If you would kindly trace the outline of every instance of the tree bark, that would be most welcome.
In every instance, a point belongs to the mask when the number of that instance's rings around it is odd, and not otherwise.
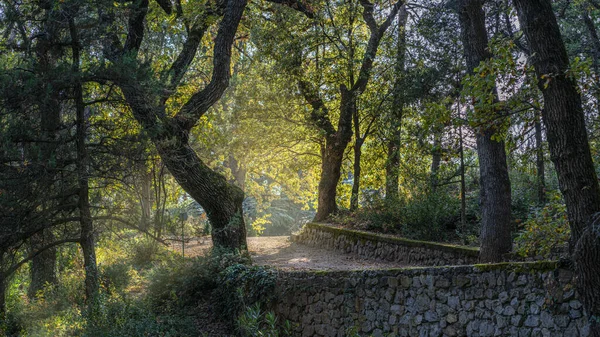
[[[541,123],[538,116],[536,116],[536,120],[534,125],[535,129],[536,151],[537,180],[538,196],[538,201],[539,205],[544,205],[546,202],[545,174],[545,163],[543,149],[542,128]]]
[[[406,27],[408,12],[406,9],[406,5],[402,5],[398,12],[397,18],[398,24],[396,58],[396,62],[394,70],[395,78],[393,89],[393,96],[391,120],[390,122],[391,128],[390,137],[387,144],[387,157],[385,169],[386,171],[386,189],[385,200],[392,203],[398,199],[400,157],[401,133],[404,104],[404,79],[406,52]]]
[[[353,176],[353,181],[351,197],[350,204],[350,211],[354,211],[358,209],[359,203],[360,184],[361,172],[361,166],[362,146],[364,143],[365,138],[361,137],[360,132],[360,128],[358,115],[358,111],[356,111],[354,119],[355,138],[354,151]]]
[[[212,226],[212,240],[214,245],[233,250],[247,250],[246,231],[244,222],[242,205],[244,198],[244,193],[240,188],[227,182],[225,177],[215,172],[203,163],[189,145],[176,137],[171,138],[164,135],[165,139],[153,139],[160,155],[166,166],[184,190],[201,205],[206,212]]]
[[[430,186],[432,192],[436,192],[439,182],[438,173],[441,161],[441,157],[442,153],[441,148],[441,142],[439,134],[434,134],[434,142],[432,152],[432,160],[430,172]]]
[[[340,116],[337,131],[331,132],[327,135],[324,149],[321,174],[318,189],[318,206],[314,221],[325,221],[332,214],[336,213],[338,209],[336,200],[337,192],[337,185],[341,176],[341,168],[344,152],[352,136],[352,117],[356,109],[356,100],[355,93],[347,89],[343,84],[340,89],[342,98],[341,99]]]
[[[582,17],[588,32],[588,36],[591,41],[591,47],[590,53],[592,58],[592,62],[594,73],[596,76],[596,78],[600,78],[600,39],[595,24],[590,16],[586,5],[581,5],[582,9]],[[600,114],[600,84],[596,81],[593,88],[596,100],[597,108],[596,106],[597,110]]]
[[[590,150],[581,98],[574,80],[566,74],[569,67],[569,60],[550,0],[513,0],[518,13],[520,23],[531,48],[532,60],[543,96],[545,105],[542,114],[552,161],[555,166],[561,191],[565,200],[571,232],[571,252],[578,278],[577,286],[583,301],[585,310],[590,320],[590,336],[600,337],[600,263],[600,228],[597,221],[591,218],[600,210],[600,188]]]
[[[507,166],[504,141],[497,141],[491,138],[497,132],[493,126],[483,125],[476,133],[477,148],[480,170],[480,196],[482,215],[482,227],[480,237],[481,243],[480,262],[497,262],[503,260],[504,255],[510,252],[512,248],[512,239],[511,234],[512,226],[510,222],[511,214],[511,189]],[[485,23],[485,16],[482,6],[482,0],[459,0],[459,18],[461,27],[464,50],[468,70],[471,74],[480,63],[491,57],[488,47],[488,38]]]

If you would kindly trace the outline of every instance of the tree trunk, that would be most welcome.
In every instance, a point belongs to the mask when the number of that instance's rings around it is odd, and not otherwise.
[[[461,235],[463,239],[463,243],[467,245],[466,236],[466,185],[465,172],[464,149],[464,142],[462,128],[462,123],[459,127],[459,133],[460,167],[460,187],[461,209]],[[458,110],[460,115],[460,104]]]
[[[326,141],[323,154],[322,169],[318,189],[318,209],[313,221],[325,221],[331,214],[335,214],[338,209],[336,200],[338,183],[341,176],[341,167],[345,150],[352,137],[352,117],[356,110],[356,97],[355,93],[349,90],[343,84],[340,89],[341,93],[341,99],[340,116],[338,126],[338,130],[326,136]]]
[[[352,188],[352,192],[350,206],[350,210],[353,211],[357,210],[359,205],[360,182],[361,172],[361,162],[363,140],[359,137],[356,141],[354,145],[354,156],[353,173],[354,179]]]
[[[166,166],[184,190],[201,205],[206,212],[212,227],[212,245],[234,250],[247,250],[246,230],[244,222],[242,205],[244,198],[244,193],[240,188],[227,182],[226,178],[212,170],[202,162],[191,147],[186,142],[176,138],[163,135],[163,139],[153,139],[159,153]]]
[[[140,183],[140,205],[141,211],[140,228],[146,231],[150,228],[150,225],[152,221],[152,207],[153,203],[152,196],[152,172],[147,169],[146,164],[140,167],[142,168]]]
[[[438,177],[438,173],[441,161],[441,154],[442,156],[441,147],[441,142],[439,134],[434,134],[434,142],[432,152],[432,160],[430,172],[430,186],[432,192],[436,192],[438,185],[439,181]]]
[[[545,179],[545,165],[543,149],[542,129],[540,119],[539,121],[539,116],[536,116],[535,127],[536,153],[537,178],[538,196],[538,201],[539,205],[544,205],[546,202]]]
[[[479,160],[481,185],[480,190],[480,195],[482,215],[480,262],[497,262],[502,260],[505,254],[509,253],[512,247],[511,228],[511,192],[507,166],[504,141],[497,141],[491,138],[495,133],[494,126],[484,126],[476,131],[477,149]],[[459,0],[459,17],[461,26],[464,51],[468,70],[471,74],[481,62],[491,57],[488,49],[488,39],[485,24],[485,16],[482,6],[482,0]]]
[[[80,243],[84,259],[86,300],[90,309],[94,309],[98,301],[99,289],[99,276],[96,259],[95,246],[95,236],[93,223],[90,209],[89,194],[89,159],[86,142],[87,130],[85,111],[85,105],[83,99],[83,89],[81,81],[79,80],[80,70],[79,66],[80,58],[80,48],[78,34],[73,18],[69,18],[69,26],[71,38],[73,59],[72,68],[73,72],[77,78],[74,84],[74,90],[76,113],[76,138],[77,154],[78,196],[78,204],[81,230]]]
[[[385,200],[388,202],[393,202],[398,199],[399,179],[401,132],[404,103],[404,80],[406,49],[406,27],[408,12],[406,9],[406,5],[402,5],[398,13],[398,29],[395,71],[395,80],[393,90],[393,95],[390,137],[387,144],[386,179],[386,191]]]
[[[240,160],[236,159],[233,153],[230,153],[227,160],[226,165],[230,170],[233,178],[229,182],[239,187],[243,191],[245,191],[245,186],[246,180],[247,170],[244,164]]]
[[[56,83],[55,70],[58,57],[56,47],[59,37],[58,27],[62,22],[61,11],[56,8],[46,9],[46,16],[43,28],[44,33],[40,35],[35,49],[40,73],[43,79],[41,90],[42,94],[40,108],[40,127],[44,141],[40,146],[41,159],[44,169],[40,180],[48,190],[52,189],[56,182],[56,165],[57,135],[61,122],[60,85]],[[51,248],[32,259],[30,271],[31,281],[28,291],[28,295],[31,299],[42,289],[46,283],[57,284],[56,271],[56,248]],[[51,230],[45,229],[31,236],[30,247],[33,251],[54,240]],[[47,207],[43,201],[43,207]]]
[[[578,289],[591,325],[590,336],[600,337],[600,263],[600,229],[597,222],[592,221],[592,216],[600,210],[600,188],[590,150],[581,98],[574,80],[565,74],[569,67],[569,60],[551,4],[550,0],[513,0],[518,12],[519,20],[532,51],[532,60],[543,96],[545,105],[542,115],[552,160],[556,168],[560,188],[565,200],[571,232],[571,251],[578,279]]]
[[[591,54],[594,73],[597,77],[600,77],[600,39],[597,31],[596,26],[593,21],[588,12],[586,5],[582,5],[582,17],[586,27],[588,31],[589,36],[588,36],[592,43],[590,54]],[[600,114],[600,84],[596,81],[593,88],[596,100],[597,108],[596,106],[597,110]]]
[[[28,291],[28,296],[31,298],[35,298],[36,294],[44,288],[47,284],[54,285],[57,283],[56,268],[56,247],[52,247],[41,253],[32,259],[30,268],[31,282]],[[35,234],[30,238],[31,248],[33,252],[42,247],[54,241],[55,239],[53,233],[47,229]]]
[[[231,63],[231,51],[237,29],[247,4],[246,0],[231,0],[226,2],[215,40],[213,51],[213,68],[210,82],[201,90],[193,94],[172,118],[166,112],[165,103],[170,95],[158,94],[156,88],[145,86],[144,80],[137,78],[124,78],[119,74],[111,74],[116,80],[134,116],[150,137],[165,165],[179,184],[206,212],[212,227],[212,236],[213,246],[236,250],[247,250],[245,227],[242,206],[244,194],[241,189],[227,182],[225,177],[211,170],[197,155],[189,144],[189,133],[203,115],[218,101],[229,84]],[[166,92],[178,87],[181,79],[192,62],[202,39],[208,19],[200,17],[201,21],[192,30],[178,58],[172,66],[173,73],[180,74],[172,77],[167,86]],[[148,1],[141,1],[137,12],[130,17],[131,35],[131,43],[124,45],[121,56],[128,53],[136,56],[143,39],[145,17],[148,11]],[[117,58],[116,62],[123,61]]]
[[[482,218],[480,258],[480,262],[498,262],[503,260],[505,254],[509,253],[512,248],[512,239],[511,234],[512,226],[510,221],[511,215],[511,192],[506,160],[505,146],[503,141],[499,142],[492,139],[493,130],[486,130],[477,135],[477,148],[480,170],[480,194]]]

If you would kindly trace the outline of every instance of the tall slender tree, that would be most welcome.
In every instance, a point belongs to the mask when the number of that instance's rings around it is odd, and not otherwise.
[[[400,154],[402,121],[405,99],[405,83],[406,43],[406,31],[408,12],[404,4],[398,12],[397,25],[397,36],[396,57],[394,69],[393,102],[391,110],[390,123],[390,135],[387,144],[387,159],[385,168],[386,172],[386,176],[385,197],[387,201],[392,202],[398,198],[399,180]]]

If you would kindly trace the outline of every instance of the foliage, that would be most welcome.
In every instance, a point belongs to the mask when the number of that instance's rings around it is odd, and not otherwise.
[[[235,264],[226,268],[219,276],[219,281],[220,287],[216,289],[216,296],[219,309],[223,316],[229,319],[234,320],[242,314],[247,307],[260,303],[267,303],[272,299],[276,278],[276,271],[265,267],[257,266],[250,266],[242,264]]]
[[[241,337],[282,337],[291,335],[291,324],[287,320],[280,331],[278,325],[277,318],[273,312],[262,313],[260,306],[257,302],[256,304],[247,307],[245,311],[238,317],[237,322],[238,329]]]
[[[386,233],[396,234],[413,239],[435,241],[453,241],[457,240],[454,229],[458,229],[460,220],[460,199],[452,194],[440,193],[419,195],[407,201],[398,201],[393,204],[385,203],[380,201],[359,210],[353,214],[343,213],[334,218],[335,222],[352,227]],[[468,228],[464,235],[477,230],[477,207],[469,207],[467,217],[470,227],[475,227],[475,229]],[[473,201],[468,204],[473,206]]]
[[[550,258],[557,250],[561,250],[565,248],[570,237],[570,229],[568,223],[566,212],[566,206],[558,193],[554,193],[544,207],[540,208],[534,208],[531,213],[529,218],[523,223],[523,228],[515,239],[515,252],[523,257]]]

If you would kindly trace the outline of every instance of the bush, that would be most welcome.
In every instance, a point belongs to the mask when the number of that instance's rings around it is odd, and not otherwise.
[[[559,194],[555,193],[550,195],[548,203],[543,208],[534,208],[529,217],[523,224],[522,228],[515,240],[515,252],[522,257],[532,257],[546,259],[555,257],[555,253],[560,252],[563,248],[567,246],[570,235],[570,229],[568,223],[566,212],[566,207]]]
[[[456,240],[455,231],[460,221],[460,199],[450,194],[441,192],[433,194],[417,196],[408,201],[398,201],[392,204],[381,201],[361,209],[352,214],[340,213],[334,217],[334,222],[354,228],[401,235],[408,238],[423,240],[440,241]],[[477,207],[467,207],[467,218],[470,227],[466,229],[467,233],[461,233],[461,237],[470,233],[472,228],[476,226],[478,218],[477,213]]]
[[[158,257],[162,258],[166,257],[169,253],[166,248],[154,240],[152,239],[140,238],[133,241],[128,248],[129,254],[131,261],[135,267],[141,268],[145,268],[150,266],[152,262],[157,260]]]
[[[167,260],[156,266],[149,272],[148,277],[149,282],[147,288],[148,292],[147,296],[150,302],[158,308],[167,309],[195,304],[202,297],[208,295],[216,288],[220,285],[219,274],[229,266],[239,264],[249,263],[249,259],[247,255],[233,252],[214,249],[206,256],[201,256],[184,260],[178,257]]]
[[[219,274],[219,286],[216,290],[215,295],[215,299],[222,317],[228,320],[235,320],[242,314],[247,307],[252,306],[258,303],[268,303],[272,300],[273,292],[277,276],[275,270],[260,266],[249,266],[242,264],[235,264],[227,268]]]
[[[123,336],[140,337],[182,337],[187,336],[191,337],[197,335],[196,327],[193,317],[180,314],[158,314],[145,302],[141,300],[129,300],[125,298],[117,297],[105,300],[102,306],[101,315],[92,321],[79,333],[74,335],[85,337],[119,337]]]

